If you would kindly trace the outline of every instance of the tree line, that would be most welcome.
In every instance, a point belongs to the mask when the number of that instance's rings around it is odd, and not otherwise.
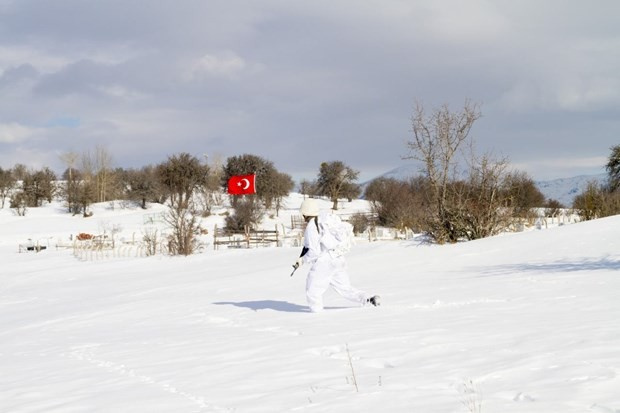
[[[398,228],[408,228],[428,234],[435,242],[441,243],[482,238],[504,231],[516,222],[533,218],[533,208],[544,207],[551,216],[564,206],[555,200],[546,200],[527,173],[511,170],[507,159],[476,152],[470,132],[481,114],[478,104],[467,101],[460,110],[452,110],[446,105],[428,111],[421,103],[416,104],[411,118],[412,132],[404,159],[415,159],[421,166],[420,175],[407,179],[377,178],[363,189],[357,182],[360,173],[340,160],[320,163],[316,179],[302,181],[298,189],[303,195],[330,199],[335,210],[343,199],[351,200],[362,196],[370,202],[378,224]],[[222,204],[228,179],[232,176],[253,173],[257,175],[257,195],[229,198],[233,212],[226,217],[226,228],[232,231],[257,226],[266,212],[271,209],[277,216],[284,198],[296,187],[291,176],[278,170],[271,161],[255,155],[247,154],[207,162],[187,153],[173,154],[164,162],[135,169],[113,168],[111,155],[103,147],[97,147],[94,152],[63,154],[61,158],[67,168],[59,178],[48,167],[32,171],[20,163],[9,169],[0,169],[0,201],[3,208],[7,199],[18,214],[23,215],[29,207],[37,207],[59,196],[64,202],[69,213],[89,216],[92,203],[116,200],[135,202],[145,209],[148,203],[169,204],[170,211],[166,219],[176,234],[170,242],[171,249],[183,254],[194,251],[200,216],[209,216],[213,206]],[[620,213],[620,145],[613,147],[606,167],[610,181],[601,187],[592,182],[586,190],[575,198],[573,206],[584,220]]]
[[[228,180],[234,175],[256,174],[257,194],[249,196],[230,196],[232,211],[225,219],[227,231],[237,231],[257,227],[266,211],[271,210],[278,214],[283,205],[284,198],[294,190],[295,184],[291,176],[278,170],[271,161],[255,155],[247,154],[230,157],[224,162],[219,159],[208,162],[187,153],[173,154],[164,162],[135,169],[113,168],[111,155],[102,147],[97,147],[95,151],[82,154],[67,153],[60,156],[67,167],[59,178],[48,166],[38,170],[32,170],[20,163],[9,169],[0,168],[0,201],[3,209],[7,200],[18,215],[25,215],[29,208],[36,208],[57,198],[62,200],[68,213],[92,216],[91,204],[114,200],[132,202],[145,209],[149,203],[167,204],[169,209],[164,219],[172,231],[167,240],[168,250],[174,254],[190,254],[198,248],[197,237],[200,230],[199,218],[209,216],[214,205],[223,205]],[[360,196],[359,186],[352,183],[359,173],[337,161],[322,164],[317,181],[319,190],[312,193],[317,196],[329,196],[337,207],[338,197],[347,190],[350,196]],[[154,242],[158,239],[154,234],[148,234],[148,238]],[[340,173],[343,169],[348,173],[343,177]],[[350,191],[350,187],[356,187],[355,193]]]

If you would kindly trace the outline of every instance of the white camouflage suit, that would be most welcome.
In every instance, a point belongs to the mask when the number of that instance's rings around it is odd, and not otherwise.
[[[304,263],[311,264],[306,283],[306,294],[309,307],[312,312],[319,312],[323,310],[323,295],[330,286],[338,293],[345,298],[363,305],[367,302],[368,294],[353,287],[350,283],[346,261],[343,256],[336,254],[334,250],[339,242],[322,225],[326,212],[321,212],[318,217],[313,217],[307,224],[304,234],[304,247],[308,249],[303,258]],[[318,219],[318,229],[316,223]]]

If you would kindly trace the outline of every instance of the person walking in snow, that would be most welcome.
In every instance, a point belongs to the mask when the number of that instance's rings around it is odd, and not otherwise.
[[[365,292],[357,289],[351,285],[347,271],[346,261],[338,247],[340,242],[331,234],[326,225],[328,218],[329,211],[320,211],[316,200],[310,198],[303,201],[300,211],[306,223],[306,228],[304,234],[304,242],[301,255],[293,266],[296,269],[306,262],[311,265],[306,282],[306,295],[308,304],[312,312],[319,312],[323,310],[323,296],[330,286],[344,298],[364,305],[371,304],[375,306],[379,306],[379,296],[371,296]]]

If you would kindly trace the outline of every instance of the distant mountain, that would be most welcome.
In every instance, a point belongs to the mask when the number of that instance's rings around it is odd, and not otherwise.
[[[421,175],[422,173],[420,165],[406,164],[401,166],[384,173],[379,176],[375,178],[392,178],[400,180],[406,180],[415,176]]]
[[[535,184],[547,199],[554,199],[562,203],[567,207],[571,207],[574,197],[582,192],[587,187],[588,183],[593,181],[601,185],[607,183],[607,174],[599,174],[595,175],[583,175],[569,178],[565,178],[543,181],[536,181]]]
[[[599,184],[603,184],[607,182],[607,174],[598,174],[596,175],[584,175],[567,178],[541,181],[534,181],[537,187],[547,199],[554,199],[560,202],[567,207],[571,206],[575,196],[582,192],[586,187],[589,182],[593,181]],[[405,180],[421,174],[419,165],[405,164],[380,175],[375,178],[392,178],[400,180]],[[363,191],[371,180],[363,183],[362,184]]]
[[[415,176],[421,175],[420,166],[411,164],[408,164],[395,168],[373,178],[360,184],[362,192],[362,198],[363,198],[365,190],[369,183],[376,179],[381,178],[391,178],[399,180],[407,180]]]

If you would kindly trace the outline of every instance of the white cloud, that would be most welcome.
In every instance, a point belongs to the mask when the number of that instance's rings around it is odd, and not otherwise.
[[[0,45],[0,72],[9,68],[19,66],[25,64],[30,64],[38,70],[44,72],[49,72],[57,70],[70,63],[70,59],[65,56],[46,52],[30,46],[24,45],[20,45],[4,46]]]
[[[617,106],[620,102],[620,94],[617,93],[620,88],[620,78],[604,78],[593,76],[588,78],[579,78],[567,79],[558,86],[557,91],[557,103],[560,108],[568,110],[592,110],[610,105]]]
[[[33,129],[26,127],[16,123],[6,123],[4,124],[0,124],[0,143],[17,143],[22,142],[27,140],[31,137],[33,133]]]
[[[564,148],[560,155],[603,156],[614,141],[620,96],[619,29],[615,19],[620,2],[600,0],[596,6],[553,0],[471,0],[413,1],[409,0],[327,1],[299,2],[268,0],[261,2],[179,0],[173,3],[155,2],[146,9],[138,2],[12,1],[0,0],[6,11],[0,14],[0,90],[6,99],[0,101],[0,140],[5,154],[15,152],[25,139],[35,150],[68,150],[73,145],[90,145],[103,141],[116,150],[115,157],[147,164],[181,150],[199,153],[216,150],[234,156],[239,150],[260,151],[291,174],[313,169],[328,157],[340,158],[358,170],[390,169],[399,164],[409,130],[409,114],[415,99],[432,105],[446,103],[455,108],[468,98],[481,103],[484,117],[475,130],[479,150],[503,153],[511,159],[529,159],[543,148]],[[65,116],[80,118],[79,130],[29,129],[19,125],[44,125],[47,120]],[[308,156],[292,158],[290,153],[302,145]],[[564,172],[563,162],[549,165]],[[585,135],[598,137],[596,143],[583,139]]]
[[[583,111],[592,111],[620,105],[620,77],[603,77],[594,75],[573,76],[559,73],[556,78],[550,77],[535,79],[523,79],[517,82],[499,98],[499,102],[508,109],[521,111],[544,110]]]
[[[482,0],[465,2],[457,0],[439,1],[428,2],[425,8],[427,14],[424,20],[418,21],[431,33],[438,38],[459,43],[477,41],[487,42],[492,41],[495,37],[506,33],[509,23],[508,19],[495,7],[494,3]],[[425,9],[420,7],[421,11]]]
[[[147,97],[147,95],[134,90],[129,89],[121,85],[101,85],[96,88],[98,91],[107,96],[124,100],[132,100],[143,99]]]
[[[231,52],[227,52],[220,55],[210,54],[206,54],[194,61],[190,66],[189,76],[191,79],[200,78],[204,76],[227,77],[232,77],[245,70],[248,66],[245,60],[239,56]]]

